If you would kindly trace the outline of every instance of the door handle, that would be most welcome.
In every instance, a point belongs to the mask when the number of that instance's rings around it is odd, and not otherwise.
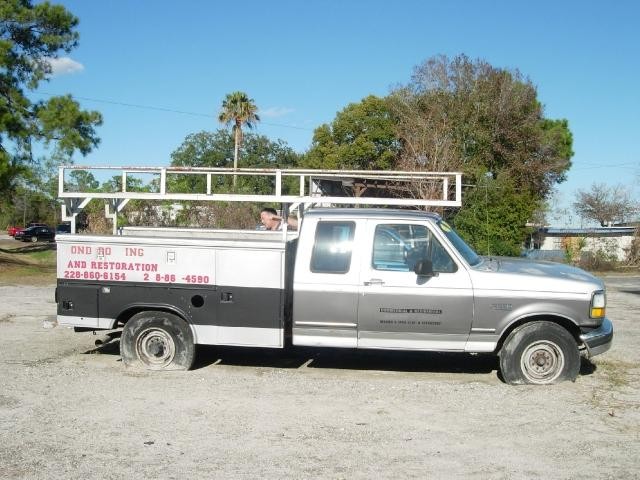
[[[365,281],[364,284],[365,286],[380,285],[384,285],[385,282],[381,279],[373,278],[368,281]]]

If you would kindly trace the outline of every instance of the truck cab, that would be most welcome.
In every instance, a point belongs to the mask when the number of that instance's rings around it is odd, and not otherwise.
[[[310,211],[306,216],[298,247],[294,277],[293,336],[295,345],[431,350],[465,350],[473,318],[473,291],[470,274],[463,257],[445,238],[438,215],[412,211],[360,209],[327,210]],[[416,267],[424,269],[416,274]]]
[[[574,378],[579,366],[578,348],[589,356],[605,352],[611,344],[612,326],[604,314],[604,283],[587,272],[570,266],[546,262],[528,262],[520,259],[482,257],[476,254],[439,215],[417,211],[370,209],[317,209],[306,214],[298,245],[293,286],[293,344],[298,345],[336,347],[503,353],[505,371],[513,361],[506,353],[518,337],[543,338],[528,353],[529,370],[517,367],[512,382],[543,383],[564,377],[563,369],[570,370],[569,376]],[[561,337],[552,342],[543,339],[546,334]],[[561,345],[569,345],[566,352]]]

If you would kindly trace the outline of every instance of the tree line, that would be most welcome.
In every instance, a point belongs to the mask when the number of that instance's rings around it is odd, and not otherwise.
[[[567,120],[547,118],[533,83],[518,71],[498,68],[481,59],[471,59],[462,54],[452,58],[433,56],[415,67],[411,78],[384,97],[368,96],[341,109],[332,121],[315,128],[310,149],[298,154],[284,142],[249,132],[260,119],[256,103],[245,92],[232,92],[223,99],[217,120],[226,127],[189,134],[170,156],[172,166],[221,167],[318,168],[322,169],[458,171],[463,173],[463,206],[459,209],[445,209],[440,211],[480,253],[517,254],[531,224],[542,212],[555,187],[564,181],[571,166],[573,137]],[[0,7],[0,193],[5,200],[0,207],[0,219],[14,221],[57,216],[55,165],[69,163],[76,152],[86,155],[100,144],[95,129],[103,122],[99,112],[85,111],[69,96],[51,98],[48,102],[31,102],[26,95],[51,74],[51,59],[77,46],[77,19],[62,7],[46,3],[34,5],[28,0],[7,0]],[[254,209],[238,206],[207,206],[186,204],[174,220],[154,214],[156,223],[206,221],[218,225],[236,218],[236,226],[250,224]],[[226,180],[216,188],[251,193],[273,191],[268,180],[238,176]],[[101,185],[87,172],[72,172],[69,182],[83,189],[114,189],[122,179],[114,178]],[[416,183],[400,194],[419,199],[431,194],[432,184]],[[201,179],[186,178],[174,182],[190,182],[192,191],[202,191]],[[153,184],[127,187],[154,189]],[[586,207],[580,213],[595,218]],[[129,205],[129,212],[145,208]],[[148,214],[161,211],[153,207]]]
[[[0,215],[14,217],[20,212],[25,219],[42,216],[45,211],[49,211],[55,202],[52,196],[52,171],[58,163],[69,162],[74,153],[88,154],[100,143],[95,129],[103,122],[99,112],[82,110],[77,102],[70,96],[57,96],[45,101],[31,101],[28,94],[49,78],[52,72],[52,62],[62,52],[69,52],[78,44],[77,19],[62,6],[45,3],[33,4],[26,0],[4,0],[0,5],[0,195],[3,200],[0,209]]]

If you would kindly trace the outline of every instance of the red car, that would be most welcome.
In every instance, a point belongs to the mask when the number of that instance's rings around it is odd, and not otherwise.
[[[7,234],[10,236],[14,237],[17,232],[24,229],[22,227],[12,226],[8,226],[7,229]]]

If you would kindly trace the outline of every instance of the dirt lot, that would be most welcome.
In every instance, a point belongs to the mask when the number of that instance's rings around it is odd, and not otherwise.
[[[158,373],[125,370],[120,362],[117,344],[96,351],[91,333],[75,334],[66,328],[42,329],[43,320],[55,318],[54,286],[0,285],[0,477],[37,479],[134,478],[368,478],[615,479],[640,478],[640,277],[608,276],[609,314],[617,327],[613,349],[583,366],[578,381],[549,387],[512,387],[501,383],[496,374],[496,360],[490,356],[385,352],[361,352],[303,349],[284,351],[231,348],[200,348],[194,371]]]

